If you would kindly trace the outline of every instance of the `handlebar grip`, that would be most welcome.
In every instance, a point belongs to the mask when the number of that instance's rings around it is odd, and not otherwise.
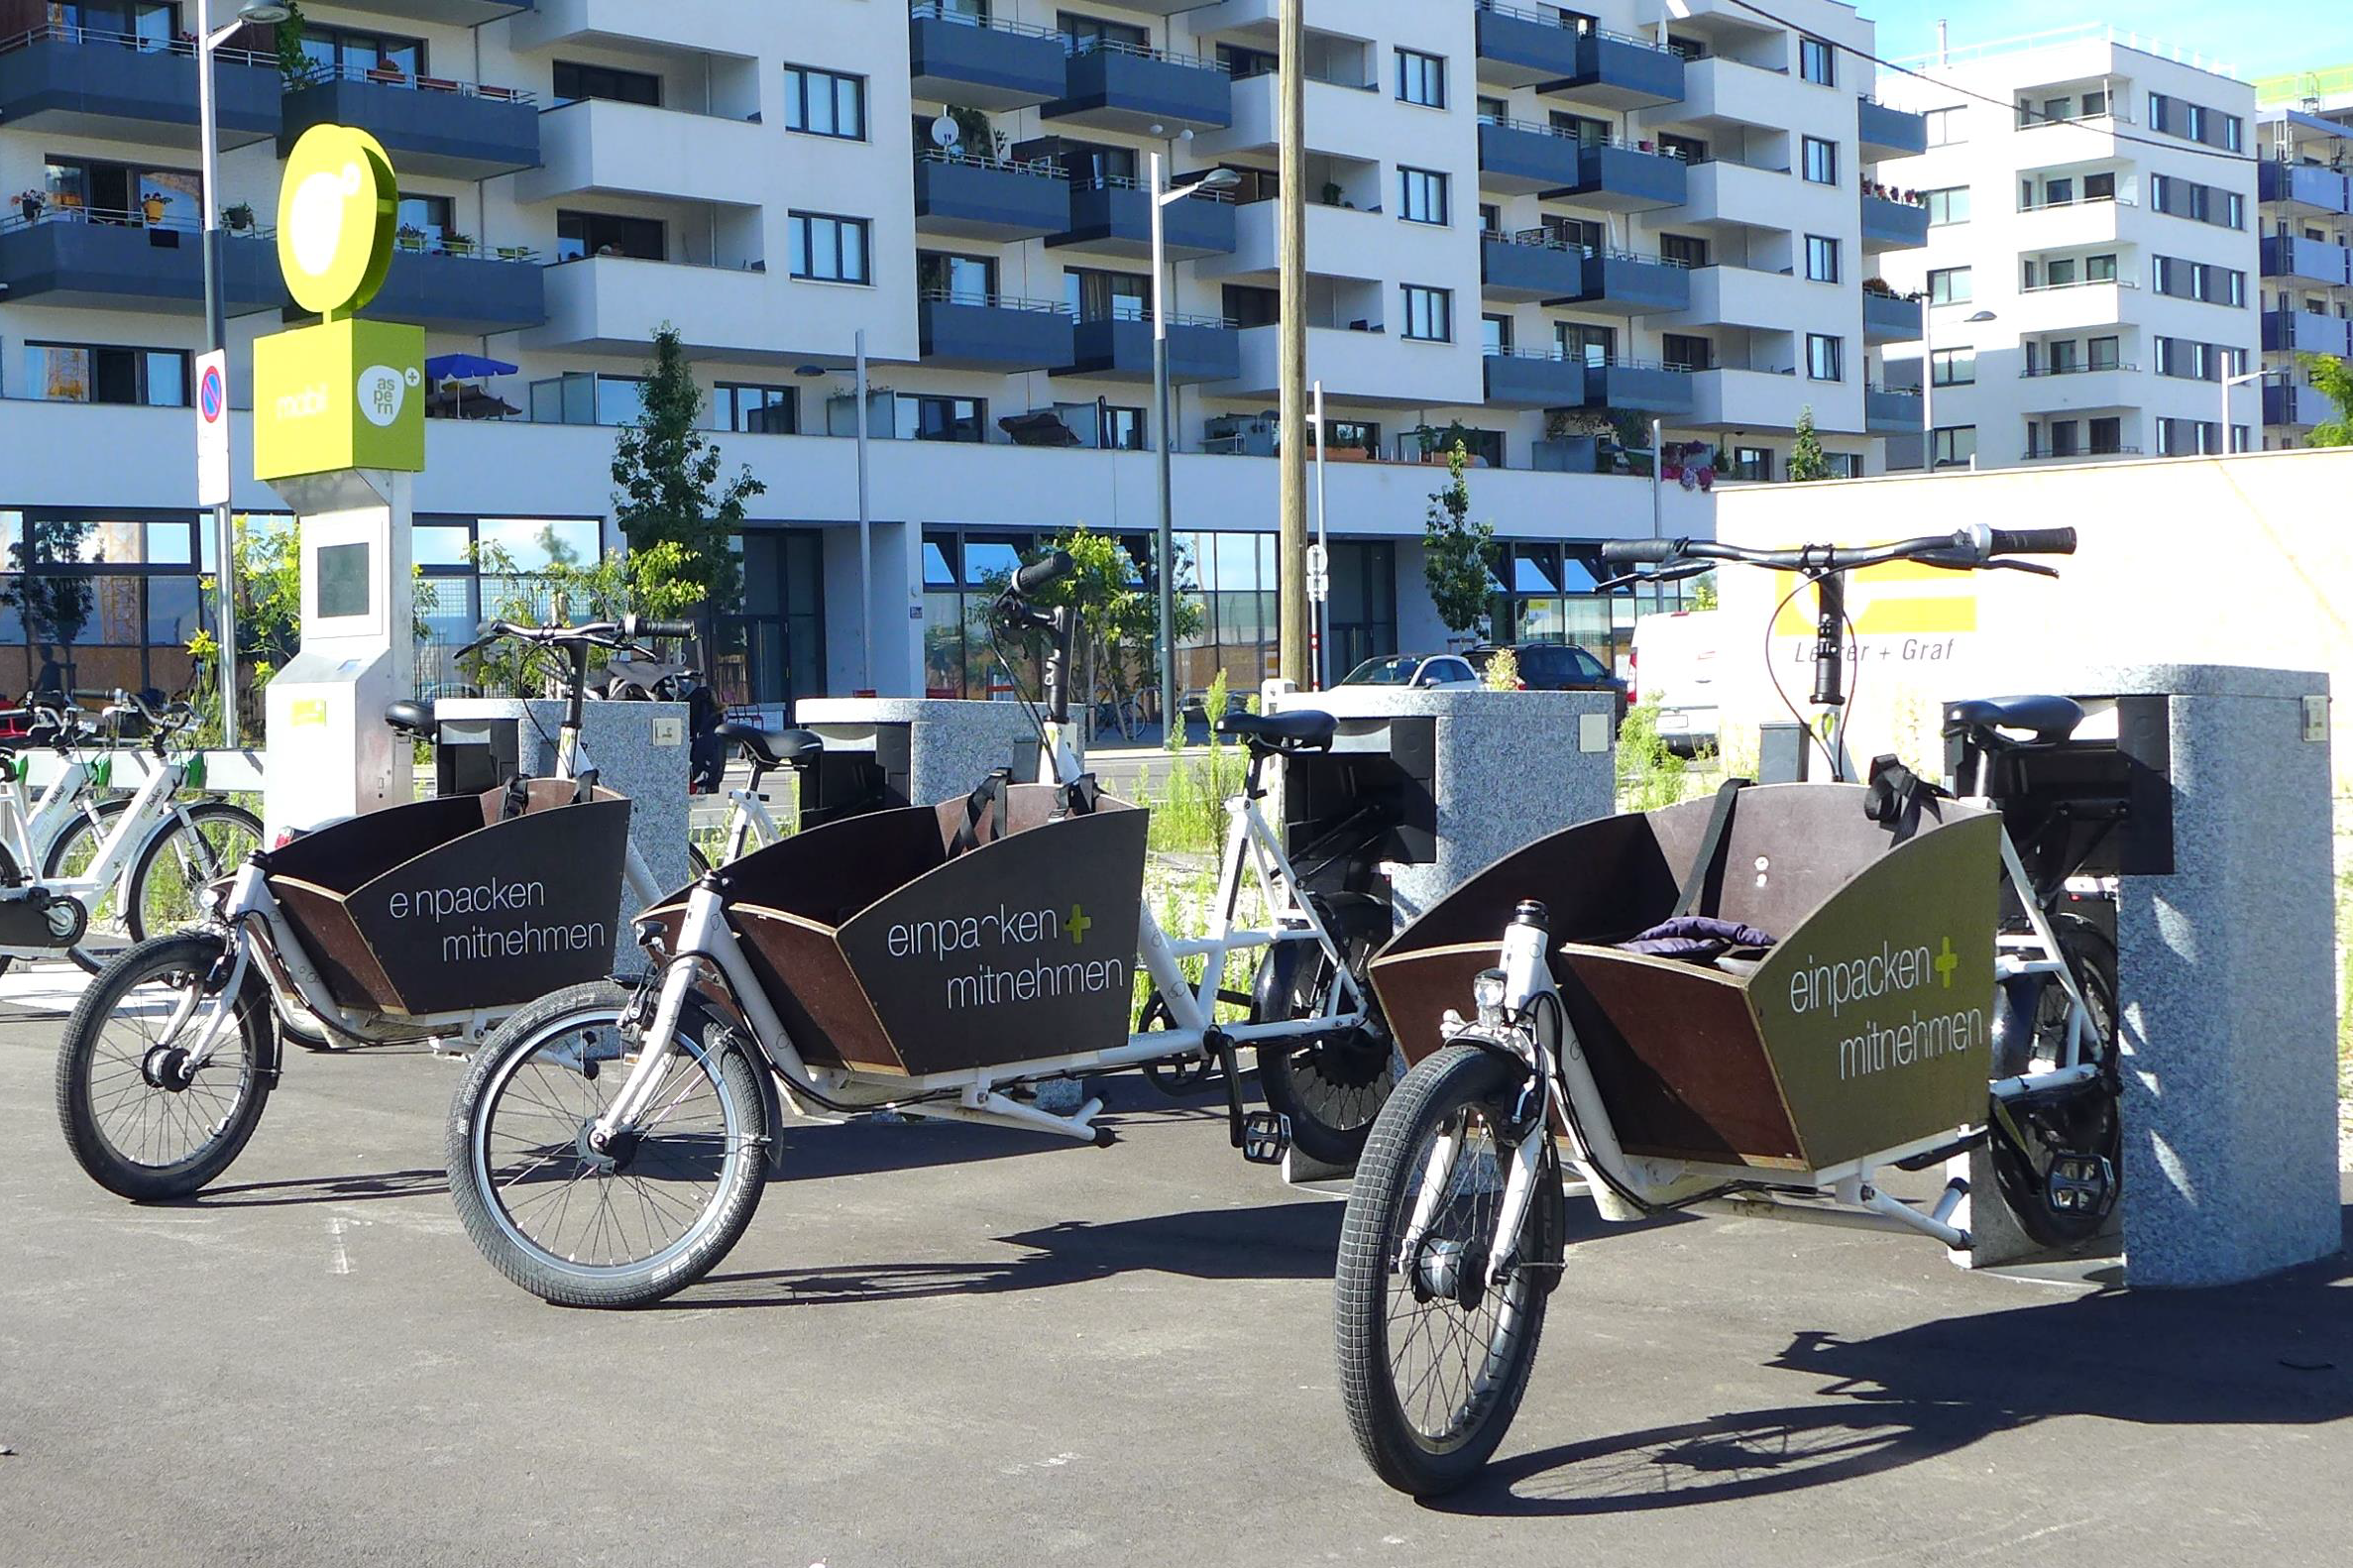
[[[624,625],[624,635],[648,638],[692,638],[697,630],[692,622],[683,620],[667,620],[643,619],[631,616]]]
[[[2077,549],[2077,531],[2071,526],[2011,530],[1995,528],[1989,530],[1988,553],[1995,556],[2027,554],[2071,555]]]
[[[1067,551],[1056,550],[1019,570],[1012,581],[1013,592],[1024,597],[1032,596],[1074,571],[1074,563]]]
[[[1660,564],[1673,558],[1679,553],[1680,541],[1662,538],[1606,541],[1602,547],[1602,558],[1606,564],[1625,566]]]

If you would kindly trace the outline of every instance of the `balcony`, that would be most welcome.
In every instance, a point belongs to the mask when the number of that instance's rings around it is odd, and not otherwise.
[[[1307,330],[1309,375],[1323,382],[1330,397],[1357,402],[1408,408],[1477,404],[1482,396],[1481,360],[1472,343],[1433,343],[1404,339],[1376,323],[1360,328],[1312,323]],[[1268,324],[1241,330],[1241,371],[1234,381],[1209,385],[1207,396],[1256,402],[1278,395],[1281,328]],[[1416,493],[1412,502],[1417,510],[1422,497]]]
[[[918,323],[921,358],[932,367],[1012,373],[1067,369],[1074,360],[1074,322],[1061,304],[954,290],[930,290],[919,302]]]
[[[1401,225],[1378,211],[1365,211],[1311,201],[1306,210],[1307,264],[1310,277],[1382,281],[1384,263],[1395,264]],[[1278,201],[1266,200],[1239,204],[1234,210],[1234,239],[1231,254],[1206,255],[1195,264],[1195,276],[1204,280],[1273,282],[1278,279],[1281,249]],[[1442,243],[1457,231],[1432,227],[1427,234],[1413,237]]]
[[[2263,388],[2263,422],[2267,426],[2308,427],[2335,417],[2333,406],[2318,391],[2309,387],[2292,385],[2284,386],[2266,384]]]
[[[409,21],[472,27],[529,12],[534,9],[534,0],[340,0],[344,9]]]
[[[986,20],[947,12],[929,0],[910,9],[909,48],[913,97],[997,112],[1037,106],[1064,95],[1065,88],[1065,55],[1062,35],[1046,28]]]
[[[303,132],[318,124],[342,124],[368,131],[382,143],[402,172],[453,179],[481,179],[536,167],[540,161],[539,113],[530,93],[504,87],[483,86],[430,75],[344,66],[314,66],[304,83],[285,94],[279,146],[283,158]]]
[[[1502,408],[1572,408],[1585,406],[1588,369],[1582,358],[1567,357],[1560,350],[1488,352],[1483,359],[1486,404]]]
[[[2146,401],[2147,386],[2134,363],[2099,364],[2040,365],[2019,372],[2018,408],[2029,413],[2061,413],[2138,407]]]
[[[30,223],[20,213],[0,221],[0,300],[71,307],[201,311],[204,295],[202,237],[193,218],[146,223],[143,214],[52,206]],[[223,296],[227,314],[242,315],[283,308],[287,300],[270,231],[249,230],[226,237],[223,244]]]
[[[1566,188],[1577,183],[1581,173],[1578,141],[1546,124],[1482,117],[1478,128],[1480,183],[1483,188],[1503,193],[1525,194]]]
[[[536,0],[535,6],[514,16],[504,32],[507,49],[518,55],[584,47],[643,55],[691,53],[733,62],[753,58],[759,44],[747,40],[737,5],[728,0]],[[366,4],[368,0],[346,0],[346,4]]]
[[[405,241],[393,254],[383,288],[362,314],[367,317],[418,324],[431,331],[479,334],[540,326],[546,319],[545,271],[534,252],[517,246],[484,252],[413,248]]]
[[[2267,160],[2258,166],[2258,201],[2291,207],[2295,216],[2336,215],[2353,212],[2353,176],[2342,170],[2307,165],[2293,165]]]
[[[681,110],[592,98],[565,104],[539,116],[540,166],[519,175],[513,195],[527,203],[585,194],[649,197],[754,209],[762,197],[745,173],[775,157],[774,137],[757,124]]]
[[[1690,167],[1687,177],[1687,212],[1675,215],[1678,223],[1734,226],[1790,232],[1795,204],[1802,199],[1787,168],[1759,167],[1720,157]]]
[[[1091,179],[1070,184],[1067,229],[1048,240],[1049,247],[1077,247],[1103,255],[1150,260],[1153,194],[1124,179]],[[1236,247],[1236,208],[1228,196],[1212,190],[1170,203],[1164,213],[1164,245],[1170,261],[1180,261],[1232,254]]]
[[[2142,237],[2137,228],[2129,228],[2139,217],[2138,203],[2129,197],[2102,195],[2019,205],[2018,231],[2021,245],[2048,251],[2137,241]]]
[[[196,65],[189,43],[163,44],[129,35],[75,27],[40,27],[0,43],[0,126],[50,135],[86,136],[181,149],[196,148]],[[242,147],[277,135],[280,122],[279,71],[275,55],[225,48],[215,54],[217,108],[223,149]]]
[[[1925,248],[1928,238],[1928,211],[1925,204],[1904,201],[1865,190],[1860,199],[1861,245],[1866,254],[1902,249]]]
[[[1836,300],[1837,290],[1798,278],[1791,272],[1719,264],[1691,271],[1689,313],[1683,323],[1697,326],[1724,325],[1768,332],[1788,332],[1792,323],[1817,313],[1825,300]]]
[[[1921,338],[1923,329],[1923,306],[1919,300],[1866,291],[1862,294],[1862,320],[1866,344],[1896,341],[1914,341]]]
[[[1046,161],[1017,162],[949,154],[934,150],[919,156],[914,168],[914,207],[918,234],[1001,242],[1055,235],[1071,227],[1071,197],[1061,167]]]
[[[1541,228],[1509,235],[1489,233],[1482,236],[1483,291],[1492,299],[1571,305],[1590,311],[1625,316],[1680,310],[1689,307],[1692,276],[1684,266],[1653,256],[1611,250],[1598,250],[1563,243]]]
[[[1868,434],[1919,434],[1923,428],[1924,399],[1918,392],[1869,387],[1864,391],[1864,427]]]
[[[2277,279],[2294,282],[2338,285],[2353,283],[2353,252],[2342,246],[2288,236],[2263,236],[2260,245],[2260,276],[2266,280]]]
[[[1139,317],[1085,319],[1075,324],[1073,362],[1056,374],[1079,375],[1109,381],[1148,382],[1153,378],[1154,338],[1152,321]],[[1230,381],[1240,374],[1240,332],[1232,322],[1216,316],[1171,315],[1168,336],[1171,381],[1177,385]]]
[[[2265,309],[2262,318],[2262,348],[2267,353],[2312,353],[2353,359],[2353,323],[2341,317],[2324,316],[2301,310]]]
[[[1583,206],[1621,212],[1652,211],[1684,204],[1688,175],[1682,159],[1634,141],[1589,141],[1529,122],[1483,119],[1479,128],[1482,188],[1507,193],[1544,192],[1572,196]]]
[[[1866,97],[1857,98],[1857,135],[1860,159],[1865,163],[1921,155],[1927,150],[1925,114],[1893,108]]]
[[[2021,288],[2015,302],[2001,311],[2006,325],[2013,326],[2023,336],[2047,332],[2122,323],[2125,291],[2139,288],[2136,280],[2120,278],[2096,278],[2055,284],[2045,282]],[[1970,301],[1955,301],[1961,306]]]
[[[1554,17],[1524,8],[1481,0],[1476,20],[1480,80],[1512,86],[1531,86],[1620,110],[1679,101],[1683,95],[1684,63],[1681,57],[1648,40],[1597,30],[1578,32]]]
[[[1802,407],[1814,407],[1819,427],[1837,428],[1824,399],[1825,384],[1802,384],[1793,373],[1742,368],[1716,368],[1693,373],[1694,394],[1689,425],[1694,428],[1784,431],[1793,429]]]
[[[671,323],[690,352],[724,354],[731,360],[796,365],[807,361],[808,323],[799,313],[783,308],[782,292],[791,284],[756,266],[722,267],[621,256],[597,256],[545,267],[546,323],[521,334],[523,347],[606,353],[641,360],[658,323]]]
[[[1581,292],[1585,285],[1585,248],[1559,239],[1546,229],[1534,229],[1508,233],[1488,231],[1481,233],[1482,291],[1489,299],[1523,303],[1565,299]]]
[[[1640,362],[1619,361],[1586,365],[1586,406],[1677,416],[1690,414],[1695,407],[1694,374],[1687,369]]]
[[[1203,133],[1232,125],[1232,83],[1227,69],[1214,60],[1108,43],[1093,43],[1065,57],[1062,96],[1042,106],[1041,118],[1072,125],[1144,135],[1175,136],[1187,129]]]

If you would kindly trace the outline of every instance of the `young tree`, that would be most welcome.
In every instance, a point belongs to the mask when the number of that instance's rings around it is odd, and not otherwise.
[[[2306,371],[2312,387],[2330,399],[2337,409],[2337,417],[2314,426],[2307,443],[2316,447],[2353,446],[2353,364],[2339,356],[2308,354],[2298,354],[2297,362]]]
[[[1431,494],[1423,540],[1425,582],[1440,619],[1452,632],[1467,632],[1480,623],[1487,613],[1491,577],[1499,555],[1492,524],[1470,521],[1470,495],[1466,475],[1469,451],[1459,439],[1448,452],[1449,482],[1444,490]]]
[[[1786,471],[1790,482],[1810,482],[1830,478],[1830,467],[1817,433],[1813,412],[1810,405],[1802,406],[1795,428],[1795,433]]]
[[[700,427],[705,398],[695,384],[676,329],[666,323],[656,331],[637,419],[619,429],[612,469],[616,518],[632,553],[667,541],[681,547],[675,563],[687,574],[678,581],[694,588],[703,639],[710,642],[719,617],[736,609],[743,582],[732,542],[744,519],[746,503],[767,489],[746,467],[723,483],[721,451]]]
[[[1099,693],[1112,700],[1123,735],[1133,738],[1131,695],[1153,678],[1159,618],[1158,590],[1118,538],[1079,526],[1046,543],[1044,550],[1062,549],[1071,555],[1075,570],[1036,597],[1045,609],[1070,603],[1080,609],[1079,668],[1072,672],[1072,698],[1086,716],[1086,733],[1092,734],[1093,698]],[[1179,590],[1174,604],[1176,637],[1196,635],[1204,624],[1201,601]],[[1164,693],[1163,710],[1170,710],[1173,701]]]

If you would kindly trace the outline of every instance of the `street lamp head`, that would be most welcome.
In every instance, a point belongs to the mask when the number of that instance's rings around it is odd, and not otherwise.
[[[825,377],[831,373],[827,368],[816,364],[805,364],[797,367],[794,372],[796,377],[807,379],[813,379]]]
[[[240,22],[262,25],[275,25],[288,21],[293,13],[287,5],[266,0],[250,0],[240,6],[237,13]]]
[[[1980,309],[1964,320],[1964,324],[1974,324],[1994,321],[1998,318],[1995,312],[1985,309]]]
[[[1196,184],[1196,188],[1211,190],[1230,190],[1241,184],[1241,176],[1235,169],[1221,166],[1207,172]]]

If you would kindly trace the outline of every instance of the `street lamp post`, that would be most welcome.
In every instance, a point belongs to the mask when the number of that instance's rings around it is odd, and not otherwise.
[[[1238,174],[1222,167],[1173,189],[1165,185],[1163,154],[1154,150],[1150,160],[1154,347],[1154,404],[1152,422],[1158,449],[1158,521],[1156,549],[1159,601],[1157,643],[1164,738],[1176,733],[1174,727],[1181,723],[1181,705],[1176,683],[1175,605],[1173,531],[1173,452],[1168,329],[1165,210],[1174,203],[1199,191],[1223,191],[1240,183]]]
[[[1933,474],[1936,466],[1934,442],[1936,428],[1933,417],[1934,359],[1933,338],[1933,303],[1923,300],[1922,393],[1923,397],[1923,472]],[[1977,324],[1997,320],[1997,314],[1990,310],[1978,310],[1964,320],[1962,324]]]
[[[2231,394],[2233,388],[2251,383],[2262,383],[2272,372],[2260,369],[2223,379],[2220,392],[2221,407],[2221,422],[2218,434],[2218,443],[2221,454],[2227,455],[2232,451]]]
[[[226,348],[225,303],[223,296],[214,53],[245,24],[273,25],[286,21],[291,14],[287,5],[251,0],[239,7],[236,21],[216,31],[211,24],[211,0],[195,0],[195,22],[200,163],[201,239],[208,350],[218,352]],[[216,604],[220,648],[218,652],[224,747],[234,750],[238,744],[237,679],[234,541],[231,506],[225,499],[215,506]]]

